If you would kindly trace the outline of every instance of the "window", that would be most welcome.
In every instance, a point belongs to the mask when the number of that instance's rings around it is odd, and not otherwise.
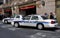
[[[14,18],[14,16],[9,17],[12,18]]]
[[[32,16],[32,19],[30,20],[38,20],[38,16]]]
[[[40,1],[42,2],[42,6],[45,6],[45,1]]]
[[[4,4],[2,3],[4,2],[0,2],[0,5]]]
[[[24,20],[30,20],[30,17],[32,16],[27,16],[22,19]]]
[[[56,7],[59,8],[60,8],[60,0],[56,0]]]
[[[15,17],[18,18],[20,18],[20,16]]]
[[[48,18],[44,16],[40,16],[45,20],[45,19],[49,19]]]
[[[60,8],[60,5],[57,5],[57,8]]]

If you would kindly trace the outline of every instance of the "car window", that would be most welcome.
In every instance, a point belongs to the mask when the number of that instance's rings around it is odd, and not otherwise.
[[[32,16],[31,20],[38,20],[38,16]]]
[[[44,19],[48,19],[48,17],[42,16],[40,16]]]
[[[30,20],[30,17],[32,16],[27,16],[22,19],[24,20]]]
[[[10,18],[14,18],[12,15]]]
[[[16,16],[16,18],[20,18],[20,16]]]

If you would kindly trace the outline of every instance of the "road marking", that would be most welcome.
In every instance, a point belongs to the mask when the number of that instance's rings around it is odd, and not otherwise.
[[[46,37],[46,35],[42,35],[42,37]]]
[[[22,28],[7,28],[12,31],[20,30]]]
[[[31,38],[41,38],[44,37],[42,38],[46,37],[46,35],[42,33],[37,33],[33,35],[28,36]]]
[[[0,23],[0,24],[4,24],[2,23]]]
[[[31,35],[30,38],[37,38],[35,36]]]
[[[0,26],[3,28],[13,27],[10,25],[6,25],[4,26]]]
[[[56,32],[60,32],[60,30],[56,30]]]
[[[17,29],[13,28],[7,28],[10,30],[15,31]]]
[[[36,35],[42,35],[42,33],[36,33]]]
[[[21,29],[22,28],[16,28],[11,25],[2,25],[1,28],[5,28],[9,30],[13,31]]]

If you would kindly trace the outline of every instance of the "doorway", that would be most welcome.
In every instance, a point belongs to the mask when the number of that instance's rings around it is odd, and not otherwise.
[[[36,6],[34,5],[32,5],[30,6],[21,7],[20,10],[20,14],[27,16],[27,15],[36,14]]]
[[[4,16],[7,17],[11,17],[12,16],[12,12],[11,8],[5,8],[4,11]]]

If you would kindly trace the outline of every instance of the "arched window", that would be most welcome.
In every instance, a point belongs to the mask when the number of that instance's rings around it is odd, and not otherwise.
[[[42,2],[42,6],[45,6],[45,1],[40,1]]]

